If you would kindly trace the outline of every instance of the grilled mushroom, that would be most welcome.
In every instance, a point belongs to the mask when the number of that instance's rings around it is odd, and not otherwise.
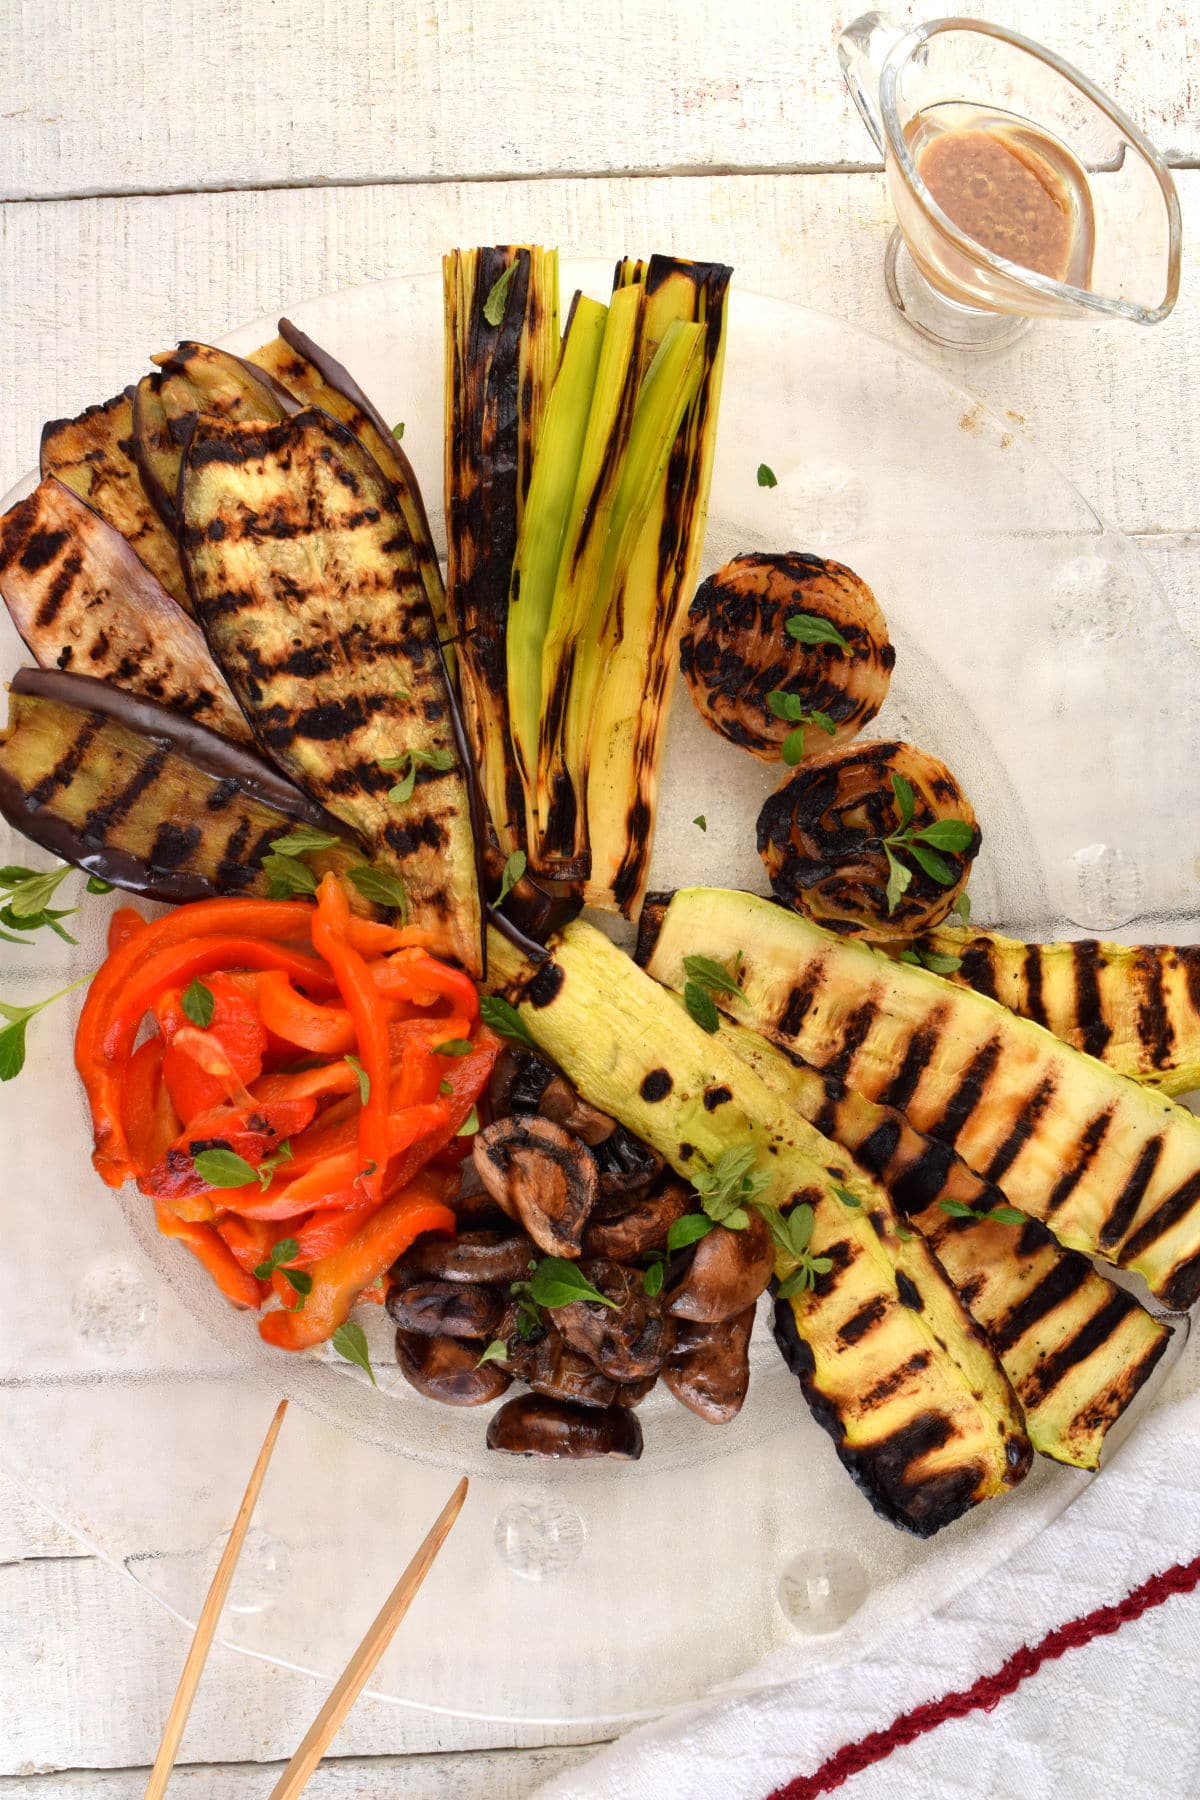
[[[451,1336],[428,1337],[399,1329],[396,1335],[397,1362],[410,1385],[427,1397],[454,1406],[470,1407],[485,1404],[498,1398],[511,1384],[512,1376],[504,1366],[493,1361],[479,1366],[479,1346]]]
[[[556,1327],[551,1326],[536,1345],[528,1366],[520,1370],[534,1391],[553,1398],[593,1407],[608,1407],[618,1399],[618,1383],[602,1373],[589,1358],[569,1345]]]
[[[739,1412],[748,1391],[750,1374],[748,1349],[756,1308],[752,1305],[734,1317],[716,1324],[680,1321],[676,1328],[674,1341],[663,1370],[663,1382],[683,1405],[712,1423],[726,1423]]]
[[[507,1401],[488,1423],[487,1448],[512,1454],[557,1459],[582,1459],[606,1456],[633,1461],[641,1456],[643,1444],[641,1426],[633,1414],[620,1406],[597,1408],[579,1406],[541,1395],[526,1394]]]
[[[536,1245],[546,1253],[571,1258],[579,1256],[584,1226],[597,1196],[597,1170],[592,1151],[558,1125],[539,1116],[520,1115],[495,1121],[476,1136],[474,1150],[475,1164],[489,1193],[510,1216],[518,1218]]]
[[[966,885],[981,839],[973,808],[946,766],[933,756],[902,742],[865,742],[819,757],[801,768],[766,800],[757,822],[757,845],[778,899],[838,933],[911,936],[941,922]],[[896,897],[896,869],[909,878],[906,888]],[[932,842],[921,836],[936,827]],[[889,906],[889,878],[894,902]]]
[[[799,713],[822,713],[834,726],[831,736],[815,725],[805,733],[803,748],[809,754],[849,740],[877,713],[887,693],[894,657],[883,615],[868,585],[846,567],[811,555],[746,554],[736,557],[702,583],[693,601],[681,645],[681,666],[697,709],[711,729],[765,761],[780,761],[785,741],[801,721],[780,716],[785,706],[769,698],[778,692],[791,697]]]
[[[533,1243],[524,1233],[495,1230],[475,1230],[461,1233],[454,1239],[431,1235],[420,1238],[392,1268],[393,1281],[398,1287],[424,1280],[506,1285],[526,1276],[534,1254]]]
[[[616,1122],[609,1116],[590,1106],[561,1075],[555,1075],[543,1091],[539,1105],[539,1113],[591,1146],[599,1145],[609,1138],[616,1128]]]
[[[772,1273],[774,1254],[770,1230],[758,1212],[751,1210],[747,1227],[735,1231],[717,1225],[697,1243],[691,1262],[667,1293],[665,1311],[674,1318],[712,1324],[731,1319],[753,1305],[765,1289]]]
[[[666,1354],[667,1338],[659,1301],[646,1295],[640,1271],[621,1266],[607,1259],[592,1259],[581,1264],[581,1272],[599,1292],[617,1304],[609,1307],[597,1301],[578,1300],[550,1310],[550,1316],[569,1345],[586,1355],[605,1374],[617,1381],[636,1381],[659,1372]]]
[[[612,1210],[597,1211],[589,1221],[583,1239],[584,1256],[604,1258],[619,1262],[631,1262],[650,1251],[665,1249],[670,1226],[691,1209],[691,1194],[680,1182],[670,1181],[658,1192]]]
[[[387,1298],[387,1311],[397,1326],[410,1333],[429,1337],[441,1335],[466,1339],[485,1340],[497,1335],[506,1310],[506,1297],[502,1291],[479,1284],[431,1280],[392,1288]]]
[[[637,1138],[623,1126],[619,1126],[594,1149],[600,1180],[600,1192],[603,1197],[630,1196],[644,1192],[659,1178],[663,1168],[663,1159],[650,1147]]]

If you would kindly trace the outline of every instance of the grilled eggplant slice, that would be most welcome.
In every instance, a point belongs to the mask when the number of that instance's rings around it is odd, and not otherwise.
[[[64,484],[51,476],[0,520],[0,590],[17,630],[40,665],[90,675],[160,703],[215,730],[235,742],[251,743],[250,730],[194,619],[184,613],[135,554],[125,539]]]
[[[476,975],[482,967],[482,914],[465,752],[419,568],[394,489],[352,433],[323,412],[311,408],[277,424],[239,423],[200,415],[187,450],[180,492],[182,550],[198,618],[266,753],[367,842],[376,861],[401,876],[412,920],[434,932],[436,947]]]
[[[599,932],[577,920],[552,941],[550,959],[534,966],[494,931],[489,948],[492,975],[517,1002],[523,1024],[587,1100],[648,1141],[683,1176],[732,1148],[750,1147],[766,1184],[757,1198],[764,1207],[810,1203],[815,1213],[810,1254],[831,1259],[832,1268],[782,1305],[799,1346],[793,1357],[814,1413],[834,1438],[839,1454],[879,1511],[905,1528],[926,1536],[982,1499],[1018,1483],[1029,1467],[1030,1449],[1018,1403],[994,1354],[918,1232],[903,1236],[888,1194],[775,1095],[717,1036],[709,1036]],[[879,1320],[865,1336],[844,1329],[869,1309]],[[780,1250],[775,1272],[782,1278],[794,1272],[795,1260]]]
[[[134,391],[132,421],[132,439],[133,453],[143,488],[167,529],[174,536],[177,530],[176,494],[180,461],[180,448],[171,435],[171,428],[161,397],[162,371],[156,370],[140,379]]]
[[[347,369],[285,317],[278,322],[279,336],[254,352],[248,357],[305,406],[318,406],[346,425],[366,448],[393,484],[410,534],[440,638],[448,638],[445,590],[422,495],[413,468],[392,430]],[[447,666],[454,672],[453,650],[447,647]]]
[[[133,402],[128,391],[98,406],[91,406],[76,418],[49,422],[43,429],[40,454],[40,474],[57,477],[127,539],[136,554],[166,590],[186,610],[191,610],[174,537],[165,527],[143,488],[133,450]]]
[[[910,948],[953,982],[990,996],[1013,1011],[1046,1027],[1056,1036],[1099,1059],[1119,1073],[1173,1096],[1200,1088],[1200,946],[1124,945],[1091,939],[1071,942],[1027,943],[992,932],[943,925],[916,938]]]
[[[1183,1310],[1200,1296],[1200,1119],[1161,1095],[1139,1086],[985,996],[954,986],[923,968],[894,961],[860,943],[840,939],[770,903],[732,890],[688,889],[673,896],[647,967],[666,986],[683,986],[683,957],[700,951],[730,965],[741,954],[739,985],[746,999],[722,995],[722,1004],[738,1019],[874,1100],[900,1108],[916,1128],[953,1147],[977,1173],[1000,1184],[1014,1206],[1047,1224],[1061,1243],[1139,1273],[1165,1305]]]
[[[162,449],[155,477],[173,504],[177,530],[179,472],[184,449],[198,413],[236,421],[256,420],[274,423],[301,411],[301,404],[265,371],[227,351],[185,339],[174,351],[151,358],[160,366],[161,381],[157,398],[167,429],[167,446]],[[135,404],[135,455],[137,409]]]
[[[1042,1224],[980,1217],[1008,1204],[1003,1191],[974,1174],[952,1150],[915,1130],[898,1111],[869,1100],[834,1077],[825,1076],[744,1027],[729,1023],[724,1030],[730,1047],[771,1088],[875,1177],[926,1238],[976,1321],[987,1331],[1024,1409],[1033,1448],[1055,1460],[1085,1468],[1097,1468],[1105,1437],[1153,1372],[1170,1339],[1169,1327],[1149,1314],[1132,1294],[1096,1272],[1081,1253],[1062,1248]]]
[[[867,583],[844,565],[800,552],[785,554],[742,554],[703,581],[692,602],[680,648],[680,664],[696,708],[711,730],[763,760],[777,763],[796,724],[773,710],[768,697],[778,691],[795,696],[805,714],[824,713],[833,730],[809,729],[803,749],[813,754],[848,742],[878,712],[886,697],[895,657],[881,609]]]
[[[163,707],[80,675],[21,669],[11,682],[8,727],[0,741],[0,811],[12,827],[55,855],[122,888],[156,900],[181,903],[226,894],[267,895],[269,883],[262,864],[272,841],[302,823],[337,833],[340,824],[256,755]],[[348,838],[345,844],[312,856],[313,870],[342,872],[362,858]]]
[[[763,805],[757,823],[758,848],[777,898],[831,930],[845,934],[910,935],[942,920],[966,885],[982,839],[972,806],[944,763],[907,743],[858,742],[812,758],[774,792]],[[958,831],[956,851],[944,831]]]
[[[559,354],[557,253],[534,246],[505,246],[453,251],[443,259],[446,342],[445,508],[448,549],[447,607],[460,663],[460,686],[469,741],[493,825],[506,855],[520,845],[524,815],[523,793],[512,750],[508,718],[506,644],[511,572],[539,437]],[[502,306],[496,325],[487,317]]]

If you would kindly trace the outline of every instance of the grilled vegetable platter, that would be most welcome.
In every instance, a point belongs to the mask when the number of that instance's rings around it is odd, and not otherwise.
[[[717,562],[704,543],[730,323],[728,267],[661,255],[619,262],[607,292],[561,294],[556,251],[506,244],[451,251],[444,260],[444,466],[417,469],[354,375],[290,322],[246,357],[190,339],[149,360],[120,395],[44,428],[38,484],[0,519],[0,594],[29,661],[10,681],[0,752],[0,814],[40,854],[0,869],[0,933],[9,967],[114,888],[105,957],[87,976],[74,1048],[103,1182],[136,1185],[163,1235],[191,1254],[272,1351],[340,1357],[375,1382],[361,1308],[385,1307],[413,1403],[487,1408],[487,1448],[530,1458],[636,1460],[644,1447],[639,1405],[659,1382],[700,1421],[722,1427],[751,1405],[751,1336],[761,1301],[796,1390],[867,1501],[895,1526],[924,1537],[1024,1481],[1036,1455],[1090,1470],[1200,1292],[1200,1121],[1174,1098],[1200,1084],[1200,952],[1187,947],[1028,943],[972,922],[969,880],[988,822],[947,763],[922,745],[871,733],[899,658],[879,595],[852,568],[789,541]],[[762,860],[759,893],[721,885],[649,891],[669,713],[677,680],[698,718],[738,756],[771,766],[774,786],[743,832]],[[31,1006],[0,1002],[0,1080],[16,1080],[47,996]],[[434,533],[420,483],[442,490],[446,537]]]

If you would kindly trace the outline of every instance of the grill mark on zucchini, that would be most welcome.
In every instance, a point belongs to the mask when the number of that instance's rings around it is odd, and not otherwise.
[[[880,1103],[903,1111],[911,1100],[938,1047],[944,1015],[935,1013],[927,1023],[912,1034],[908,1042],[899,1068],[880,1096]]]
[[[1102,1226],[1098,1235],[1099,1244],[1106,1251],[1112,1250],[1128,1232],[1162,1155],[1163,1139],[1158,1137],[1149,1141],[1143,1148],[1107,1219]]]
[[[863,1412],[868,1412],[890,1400],[914,1377],[928,1367],[931,1359],[929,1351],[915,1353],[903,1363],[899,1365],[862,1394],[859,1405]]]
[[[1132,1263],[1169,1230],[1180,1222],[1200,1200],[1200,1172],[1191,1176],[1163,1200],[1141,1227],[1120,1246],[1119,1260],[1123,1266]]]
[[[1036,1325],[1052,1311],[1074,1295],[1087,1283],[1089,1271],[1085,1259],[1063,1257],[1049,1272],[1010,1312],[990,1327],[990,1334],[1001,1355],[1010,1350]]]
[[[1031,1138],[1054,1096],[1056,1084],[1052,1078],[1048,1077],[1042,1081],[1018,1114],[1008,1135],[996,1151],[981,1173],[988,1182],[999,1183]]]
[[[1110,1106],[1090,1120],[1079,1137],[1075,1157],[1054,1186],[1047,1201],[1047,1211],[1052,1217],[1073,1192],[1093,1162],[1109,1130],[1114,1108]]]
[[[1084,940],[1074,944],[1072,951],[1075,987],[1075,1016],[1081,1047],[1090,1054],[1100,1058],[1111,1037],[1111,1029],[1104,1016],[1098,981],[1098,944],[1094,941]]]
[[[1041,1401],[1078,1365],[1100,1348],[1129,1315],[1130,1297],[1118,1289],[1103,1309],[1092,1318],[1076,1335],[1045,1360],[1027,1385],[1031,1404]]]
[[[999,1062],[1001,1046],[998,1039],[993,1039],[983,1046],[969,1065],[933,1130],[946,1143],[953,1146],[964,1127],[983,1099]]]
[[[838,1050],[826,1066],[828,1073],[837,1078],[847,1078],[860,1049],[865,1041],[878,1014],[879,1008],[873,999],[868,998],[848,1016],[842,1027]]]
[[[1175,1033],[1166,1004],[1163,963],[1157,956],[1142,960],[1141,968],[1144,984],[1144,994],[1138,1009],[1138,1034],[1156,1069],[1162,1069],[1170,1065],[1175,1041]]]
[[[876,1295],[838,1329],[837,1339],[845,1347],[856,1345],[865,1336],[886,1316],[888,1309],[887,1301],[880,1295]]]
[[[963,980],[975,990],[997,999],[994,963],[990,944],[984,940],[965,950],[960,965]]]
[[[791,988],[781,1015],[781,1031],[793,1036],[801,1027],[824,981],[824,963],[819,959],[815,959],[807,967],[800,982]]]
[[[1025,989],[1024,1010],[1029,1018],[1044,1026],[1048,1023],[1043,1000],[1043,974],[1040,945],[1030,945],[1027,949],[1023,966]],[[995,998],[994,983],[991,992]]]

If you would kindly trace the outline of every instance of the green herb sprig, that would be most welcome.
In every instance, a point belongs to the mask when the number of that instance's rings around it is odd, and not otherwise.
[[[212,991],[198,977],[194,977],[183,992],[181,999],[182,1011],[191,1024],[200,1029],[206,1029],[211,1026],[214,1015],[215,1003]]]
[[[836,723],[829,714],[818,709],[806,709],[798,695],[776,689],[767,694],[767,705],[774,716],[794,726],[784,739],[781,748],[782,759],[787,766],[795,766],[803,759],[806,727],[813,726],[830,736],[836,733]]]
[[[503,321],[508,303],[509,291],[512,285],[517,271],[519,259],[515,258],[492,285],[484,302],[483,315],[486,322],[493,327],[498,327]]]
[[[980,1222],[1023,1225],[1029,1222],[1028,1215],[1016,1208],[1006,1205],[1001,1205],[991,1209],[975,1208],[963,1202],[947,1198],[939,1201],[940,1209],[950,1217],[970,1219]]]
[[[918,829],[914,824],[915,793],[910,783],[901,775],[892,773],[891,783],[900,821],[898,828],[882,840],[888,862],[887,907],[890,916],[913,880],[913,870],[899,859],[901,851],[942,888],[952,886],[959,878],[959,873],[939,852],[960,853],[966,850],[974,836],[973,828],[964,820],[944,817]]]
[[[776,1245],[798,1265],[780,1281],[777,1291],[778,1297],[785,1299],[799,1291],[813,1289],[818,1276],[829,1272],[834,1264],[829,1256],[813,1256],[810,1245],[815,1222],[814,1208],[802,1202],[785,1215],[773,1208],[758,1209],[766,1221]]]
[[[45,927],[72,946],[78,942],[59,922],[76,912],[78,908],[54,908],[50,904],[62,882],[74,871],[72,865],[65,864],[55,870],[41,872],[15,865],[0,867],[0,891],[5,897],[0,908],[0,939],[26,948],[30,940],[25,934]]]
[[[947,975],[954,972],[961,967],[962,958],[956,955],[940,953],[919,945],[905,949],[898,953],[898,960],[914,966],[923,967],[936,974]]]
[[[844,655],[851,651],[850,643],[829,619],[817,613],[799,612],[788,617],[785,622],[785,630],[792,639],[807,646],[830,645]]]
[[[734,975],[716,959],[698,953],[684,958],[685,983],[682,996],[686,1010],[695,1022],[710,1035],[718,1030],[720,1021],[716,1000],[717,995],[746,999]],[[736,962],[737,971],[740,975],[740,952]]]
[[[19,1075],[25,1063],[27,1044],[27,1028],[30,1021],[48,1006],[93,979],[90,972],[43,1000],[27,1006],[17,1006],[0,1000],[0,1019],[7,1021],[0,1033],[0,1082],[10,1081]]]
[[[480,1015],[484,1024],[497,1034],[536,1050],[537,1045],[516,1007],[503,997],[498,995],[483,996],[480,1003]]]
[[[422,767],[438,772],[444,772],[454,767],[455,759],[450,750],[413,748],[407,750],[394,757],[381,758],[379,766],[386,771],[400,774],[400,780],[388,791],[387,798],[391,804],[405,804],[413,797],[418,771]]]
[[[350,1321],[339,1326],[333,1333],[330,1342],[339,1356],[363,1369],[369,1377],[373,1386],[378,1386],[371,1362],[365,1332],[360,1324]]]
[[[699,1199],[702,1212],[709,1224],[689,1227],[694,1236],[681,1241],[692,1241],[706,1234],[713,1224],[720,1224],[731,1230],[745,1230],[751,1221],[746,1209],[769,1184],[771,1179],[769,1172],[755,1169],[757,1153],[752,1145],[726,1148],[714,1163],[702,1162],[691,1175],[692,1184]],[[694,1219],[699,1215],[685,1215],[685,1219]],[[682,1227],[685,1220],[675,1222]]]
[[[399,913],[402,922],[407,920],[407,895],[402,880],[391,872],[375,868],[369,865],[356,865],[347,871],[348,878],[363,898],[374,904]]]
[[[515,886],[525,875],[527,864],[526,852],[517,849],[509,855],[504,866],[500,888],[494,903],[497,907],[501,905]]]
[[[272,1248],[269,1257],[254,1268],[253,1275],[260,1281],[268,1281],[277,1270],[289,1284],[297,1298],[293,1310],[300,1311],[312,1290],[313,1282],[311,1274],[304,1270],[286,1266],[300,1253],[297,1239],[287,1238],[277,1242]]]
[[[778,484],[777,478],[771,467],[764,462],[758,466],[756,478],[758,486],[764,488],[775,488]]]

